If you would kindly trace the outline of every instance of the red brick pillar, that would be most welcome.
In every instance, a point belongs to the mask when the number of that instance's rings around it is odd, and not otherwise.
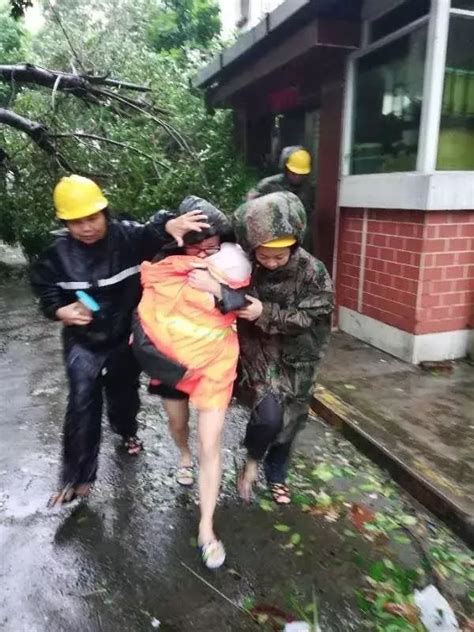
[[[344,90],[344,84],[343,79],[323,86],[321,99],[320,118],[319,154],[317,158],[317,176],[316,209],[313,222],[312,230],[316,256],[322,260],[330,271],[332,270],[334,250],[338,187],[342,122],[342,114]]]

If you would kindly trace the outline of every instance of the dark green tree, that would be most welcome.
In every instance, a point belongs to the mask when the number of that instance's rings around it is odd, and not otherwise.
[[[26,9],[32,6],[32,0],[9,0],[11,14],[14,19],[17,19],[23,16]]]

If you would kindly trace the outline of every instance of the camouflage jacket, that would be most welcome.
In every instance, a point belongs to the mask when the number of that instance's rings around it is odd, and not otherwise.
[[[256,322],[238,320],[238,327],[241,350],[241,382],[239,392],[243,400],[251,406],[257,405],[268,393],[272,393],[285,405],[285,427],[282,440],[287,440],[295,434],[303,417],[307,416],[308,405],[319,364],[327,349],[330,332],[330,315],[333,310],[333,289],[331,280],[324,264],[297,245],[285,267],[271,271],[255,263],[252,278],[252,293],[263,302],[263,313]],[[234,215],[234,224],[238,240],[247,252],[252,253],[260,245],[279,236],[293,234],[301,244],[305,226],[304,210],[299,200],[290,193],[277,193],[253,200],[241,206]]]
[[[247,198],[249,200],[275,192],[288,191],[298,196],[308,214],[310,214],[314,206],[314,190],[308,178],[300,185],[295,185],[290,182],[284,173],[280,173],[263,179],[256,184],[254,188],[249,191]]]
[[[272,272],[256,264],[252,279],[252,293],[263,302],[263,312],[259,319],[253,323],[241,320],[238,325],[241,348],[241,362],[243,382],[254,391],[255,400],[261,399],[268,391],[285,398],[308,399],[318,366],[326,351],[330,332],[330,315],[333,309],[333,290],[331,281],[324,264],[299,247],[292,255],[286,267]]]

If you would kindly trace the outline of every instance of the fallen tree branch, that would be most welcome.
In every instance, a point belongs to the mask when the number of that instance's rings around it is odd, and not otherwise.
[[[28,135],[34,141],[36,145],[56,160],[59,165],[68,171],[73,172],[74,170],[71,165],[67,160],[57,149],[51,139],[47,127],[39,123],[26,118],[4,108],[0,108],[0,122]]]
[[[0,65],[0,78],[7,82],[16,82],[26,84],[32,84],[48,88],[53,89],[59,76],[61,80],[59,88],[62,91],[68,91],[79,97],[84,97],[90,90],[91,86],[87,79],[71,73],[65,73],[58,71],[53,71],[28,63],[23,64],[9,65]]]
[[[160,108],[143,100],[133,99],[129,97],[107,89],[101,89],[101,86],[126,89],[143,92],[150,92],[151,88],[106,77],[96,76],[89,74],[78,74],[59,71],[53,71],[37,65],[26,63],[12,65],[8,64],[0,65],[0,79],[11,84],[13,89],[16,83],[23,84],[29,84],[44,87],[52,90],[56,89],[62,92],[71,94],[89,103],[96,105],[105,105],[112,108],[110,101],[116,101],[127,108],[154,116],[156,120],[172,137],[178,133],[168,124],[154,115],[169,115],[166,110]],[[179,143],[183,146],[187,145],[182,137]]]
[[[61,77],[62,90],[68,90],[81,97],[84,91],[89,91],[92,86],[102,85],[146,93],[151,92],[151,88],[128,82],[101,76],[96,76],[86,73],[82,74],[70,73],[59,71],[53,71],[34,64],[26,63],[19,64],[0,64],[0,78],[7,82],[29,83],[52,89],[58,77]]]
[[[159,165],[164,168],[168,168],[165,164],[157,160],[149,154],[131,145],[105,137],[93,134],[78,132],[71,132],[69,133],[64,133],[52,134],[51,137],[56,138],[65,138],[88,139],[95,140],[95,141],[108,143],[136,153],[150,160],[155,166]],[[159,175],[158,170],[156,175]]]
[[[137,102],[121,95],[116,94],[107,90],[93,90],[94,95],[104,95],[137,111],[148,117],[161,127],[184,149],[190,154],[194,155],[189,145],[183,136],[171,125],[162,119],[158,118]]]
[[[115,79],[111,79],[106,76],[96,76],[88,74],[83,74],[82,77],[92,84],[107,85],[105,86],[115,87],[132,91],[144,92],[152,92],[152,89],[149,87],[141,85]]]
[[[154,105],[143,100],[120,94],[114,89],[122,88],[143,92],[149,92],[150,88],[102,76],[55,71],[29,63],[20,64],[0,64],[0,81],[9,82],[14,90],[15,84],[29,84],[46,88],[52,91],[51,103],[54,110],[57,93],[70,94],[82,100],[87,104],[106,107],[117,115],[122,116],[138,113],[150,120],[160,127],[185,151],[192,157],[196,157],[185,137],[167,121],[158,114],[168,114]],[[21,116],[9,109],[1,108],[0,113],[0,122],[5,124],[26,134],[42,149],[56,160],[59,165],[68,171],[74,171],[71,165],[54,144],[53,139],[67,136],[55,135],[44,125]],[[102,136],[82,134],[82,138],[113,144],[141,155],[153,162],[157,175],[158,171],[156,165],[166,168],[164,164],[157,161],[150,155],[135,147]],[[79,139],[79,133],[71,132],[68,137]]]

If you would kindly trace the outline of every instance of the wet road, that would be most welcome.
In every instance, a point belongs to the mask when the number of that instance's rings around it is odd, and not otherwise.
[[[317,543],[312,553],[297,563],[275,543],[274,517],[256,508],[243,508],[235,497],[233,459],[243,427],[243,412],[236,411],[228,419],[225,440],[225,484],[217,519],[218,531],[228,547],[228,568],[217,574],[207,573],[200,565],[192,544],[197,516],[195,499],[177,490],[172,474],[176,454],[168,437],[162,411],[156,399],[144,394],[144,405],[140,415],[147,449],[143,457],[134,460],[124,454],[104,422],[104,440],[98,484],[89,503],[72,510],[49,512],[44,505],[56,481],[60,435],[65,399],[65,384],[59,349],[58,327],[39,318],[27,288],[12,282],[0,288],[0,399],[2,403],[0,461],[0,547],[2,554],[0,573],[0,629],[9,632],[81,632],[163,630],[167,631],[256,630],[254,622],[214,593],[180,564],[184,562],[239,604],[248,596],[281,603],[283,595],[297,586],[310,592],[317,568],[326,567],[320,588],[332,621],[328,630],[356,630],[354,604],[344,601],[339,584],[358,570],[331,563],[345,544],[323,524],[320,534],[311,524],[312,538],[326,542],[323,550]],[[295,510],[295,519],[304,531],[305,516]]]
[[[225,479],[217,519],[218,532],[226,544],[229,559],[224,569],[215,574],[202,569],[194,545],[197,510],[195,497],[179,491],[173,480],[176,453],[168,436],[161,406],[143,390],[143,406],[140,416],[147,451],[136,460],[125,455],[104,422],[104,437],[98,483],[89,502],[63,511],[47,511],[46,502],[56,483],[61,430],[66,391],[60,352],[58,326],[39,317],[26,285],[11,281],[0,287],[0,399],[2,406],[0,421],[0,631],[11,632],[143,632],[155,629],[167,632],[218,632],[272,630],[271,626],[259,626],[237,607],[249,599],[288,608],[288,599],[306,606],[314,586],[320,605],[323,632],[346,632],[363,629],[354,594],[363,586],[365,573],[358,562],[371,558],[373,546],[360,538],[347,536],[347,523],[316,519],[295,506],[266,512],[258,504],[243,508],[236,497],[234,464],[245,419],[243,410],[232,410],[225,429]],[[324,442],[339,441],[316,421],[303,432],[299,445],[312,460]],[[300,547],[286,546],[275,524],[284,522],[303,539]],[[193,575],[190,568],[237,604],[233,606]],[[359,463],[356,451],[349,445],[350,463]],[[361,460],[366,471],[371,467]]]

